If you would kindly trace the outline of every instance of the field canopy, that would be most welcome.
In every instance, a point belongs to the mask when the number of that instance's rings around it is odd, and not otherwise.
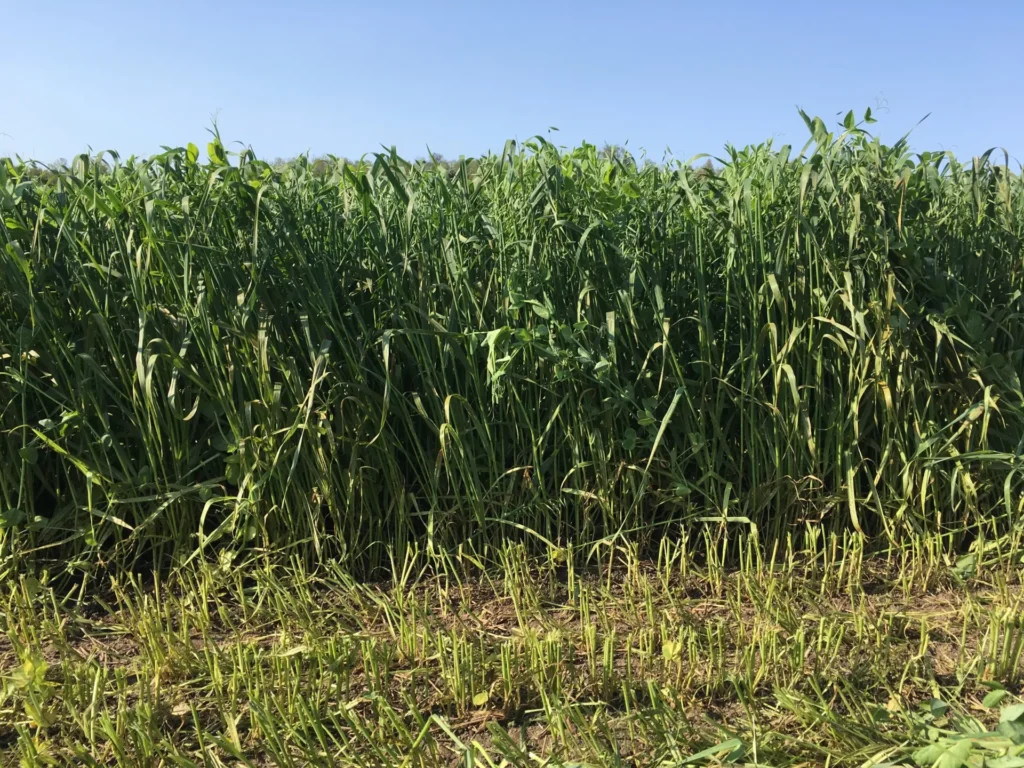
[[[278,168],[212,141],[204,163],[193,144],[145,159],[81,156],[68,168],[47,169],[8,160],[0,163],[0,558],[61,557],[72,568],[103,558],[150,559],[280,548],[373,570],[415,540],[434,550],[504,541],[592,544],[618,539],[645,545],[697,522],[747,528],[768,539],[850,529],[877,541],[944,531],[969,538],[981,525],[1007,529],[1021,516],[1024,350],[1021,175],[993,152],[964,165],[947,153],[912,154],[905,140],[886,147],[850,115],[838,133],[809,118],[809,146],[731,148],[715,167],[649,163],[587,145],[564,151],[539,138],[486,157],[449,164],[405,161],[391,151],[353,162],[299,160]]]

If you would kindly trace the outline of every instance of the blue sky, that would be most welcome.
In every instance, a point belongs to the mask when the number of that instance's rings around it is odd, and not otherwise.
[[[0,103],[0,153],[51,161],[92,148],[148,155],[164,144],[205,143],[214,115],[225,140],[244,142],[268,159],[310,151],[355,157],[393,144],[407,157],[424,156],[428,147],[449,157],[500,149],[507,138],[523,139],[557,125],[556,143],[625,143],[659,160],[667,148],[683,160],[699,152],[719,153],[724,143],[746,144],[770,138],[801,146],[807,137],[796,106],[833,121],[848,109],[874,108],[882,138],[893,141],[931,113],[911,136],[914,149],[950,149],[963,158],[1000,145],[1024,162],[1024,108],[1019,50],[1024,39],[1024,4],[1020,0],[964,2],[901,0],[847,2],[628,2],[374,2],[187,0],[78,1],[0,0],[4,32],[0,53],[3,93]]]

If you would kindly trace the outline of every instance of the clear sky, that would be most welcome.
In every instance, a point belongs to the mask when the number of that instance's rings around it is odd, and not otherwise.
[[[0,155],[20,155],[49,162],[92,148],[144,154],[193,141],[204,146],[215,115],[225,141],[242,141],[268,160],[309,151],[355,157],[393,144],[407,157],[425,156],[427,147],[448,157],[500,149],[507,138],[525,139],[556,125],[555,143],[626,143],[658,160],[669,147],[677,158],[768,139],[802,146],[807,134],[796,107],[835,121],[836,113],[873,107],[883,139],[894,140],[932,113],[911,135],[914,149],[950,149],[965,158],[999,145],[1024,162],[1024,3],[1020,0],[910,0],[709,2],[636,0],[628,2],[381,0],[377,2],[226,0],[0,0],[0,82]]]

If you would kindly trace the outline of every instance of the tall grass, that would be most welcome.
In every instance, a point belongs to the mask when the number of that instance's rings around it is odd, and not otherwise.
[[[85,564],[95,557],[156,557],[267,546],[373,567],[414,540],[436,549],[516,538],[592,544],[618,537],[646,542],[700,521],[755,528],[766,537],[853,528],[877,541],[925,531],[968,536],[982,523],[1008,527],[1021,517],[1024,349],[1024,198],[1021,177],[987,154],[965,166],[947,153],[911,154],[906,141],[883,146],[850,117],[839,134],[808,118],[811,140],[801,152],[768,144],[730,152],[717,172],[605,157],[590,145],[564,151],[539,138],[454,168],[407,162],[392,152],[318,172],[303,161],[277,171],[247,151],[229,157],[217,140],[204,164],[193,145],[145,159],[87,158],[45,174],[7,160],[0,171],[4,231],[0,281],[0,555],[39,553]]]

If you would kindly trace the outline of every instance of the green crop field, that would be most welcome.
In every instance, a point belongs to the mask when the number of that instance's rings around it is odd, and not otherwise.
[[[484,157],[447,163],[402,160],[396,153],[271,165],[213,139],[204,155],[192,144],[145,159],[82,155],[65,168],[0,159],[0,764],[122,766],[925,766],[1024,767],[1024,590],[1024,180],[999,150],[969,161],[874,139],[870,112],[834,128],[807,116],[807,145],[731,148],[713,164],[650,161],[588,145],[565,150],[539,137]]]

